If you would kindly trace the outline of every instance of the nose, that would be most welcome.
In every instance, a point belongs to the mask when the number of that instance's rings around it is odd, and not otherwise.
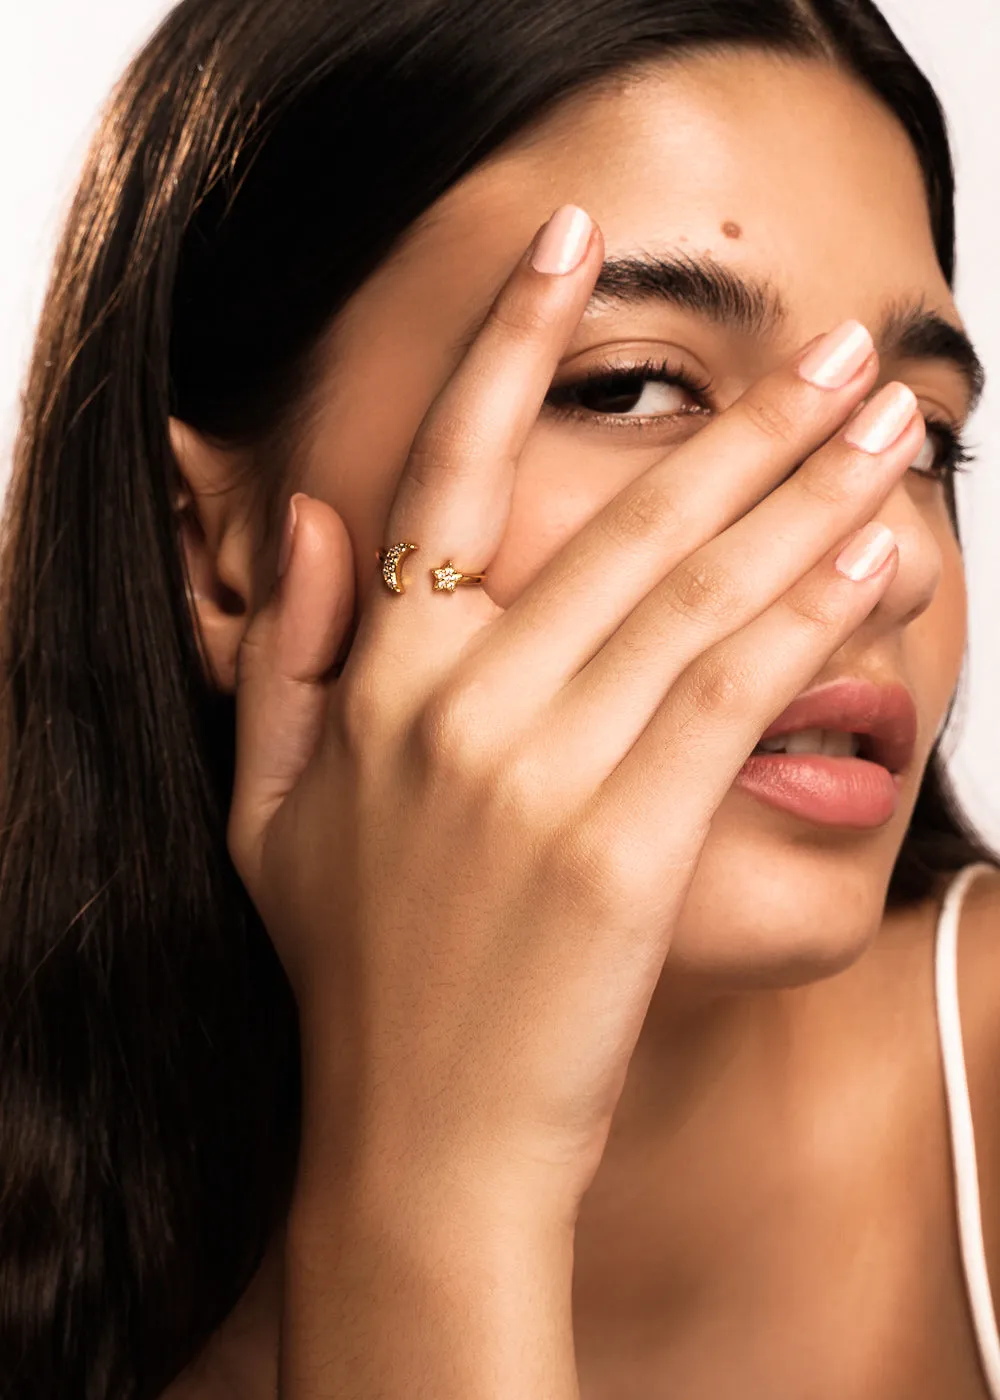
[[[899,562],[896,575],[862,628],[870,635],[903,629],[923,614],[933,604],[948,565],[961,569],[961,551],[951,523],[943,486],[919,477],[910,472],[899,481],[877,512],[877,518],[894,531],[898,542]]]

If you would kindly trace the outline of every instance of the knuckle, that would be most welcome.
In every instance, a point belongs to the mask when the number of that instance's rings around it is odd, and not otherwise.
[[[414,720],[411,739],[417,761],[424,775],[436,774],[451,778],[475,778],[493,770],[496,742],[472,700],[458,688],[437,693],[427,701]]]
[[[506,339],[518,342],[534,340],[551,329],[554,319],[551,310],[534,293],[523,288],[511,287],[494,304],[490,316],[492,327]]]
[[[610,541],[615,544],[629,545],[637,541],[660,537],[682,527],[679,507],[663,490],[644,482],[622,493],[607,512],[603,521],[603,528]]]
[[[497,806],[515,820],[534,822],[539,819],[551,775],[542,755],[530,747],[519,747],[506,754],[494,784],[494,798]]]
[[[813,502],[817,502],[824,506],[842,506],[848,504],[854,497],[855,493],[849,481],[843,473],[831,469],[831,464],[827,462],[822,464],[817,463],[797,473],[795,480],[800,491]]]
[[[620,915],[623,909],[634,911],[645,898],[652,874],[649,856],[643,844],[609,831],[605,821],[593,817],[575,824],[572,829],[563,832],[553,851],[554,859],[550,881],[559,887],[561,893],[590,912]]]
[[[691,620],[723,620],[735,614],[739,593],[735,580],[723,565],[693,556],[675,569],[670,576],[667,588],[670,605],[678,613]]]
[[[696,719],[709,719],[713,721],[725,721],[731,716],[741,714],[746,705],[751,680],[731,657],[709,654],[692,671],[688,685],[690,707]]]
[[[797,622],[810,628],[824,631],[837,626],[843,620],[841,607],[835,594],[830,591],[812,587],[799,589],[788,597],[788,606]]]
[[[434,485],[446,471],[450,476],[458,464],[476,461],[483,447],[481,429],[454,411],[436,415],[422,427],[412,445],[408,456],[406,474],[408,481],[419,488]]]
[[[789,412],[779,403],[772,398],[751,396],[744,401],[743,409],[746,419],[752,428],[762,437],[769,442],[785,445],[793,445],[797,442],[800,432],[799,427]]]
[[[425,439],[412,447],[406,465],[406,480],[408,488],[422,491],[432,486],[441,470],[442,456],[440,449]]]

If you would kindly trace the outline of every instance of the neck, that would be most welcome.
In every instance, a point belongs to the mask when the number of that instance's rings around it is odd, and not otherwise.
[[[671,1317],[691,1327],[691,1304],[726,1315],[738,1293],[752,1313],[762,1279],[780,1274],[793,1288],[798,1258],[805,1273],[815,1265],[818,1223],[829,1201],[857,1200],[858,1189],[879,1189],[868,1152],[858,1153],[857,1142],[873,1143],[888,1116],[886,1104],[905,1103],[912,1071],[897,1026],[933,1026],[931,945],[937,906],[930,902],[918,909],[888,916],[866,953],[850,968],[820,982],[789,989],[729,991],[665,971],[636,1048],[602,1164],[583,1202],[577,1230],[575,1294],[581,1330],[595,1350],[615,1348],[645,1309],[661,1345]],[[859,1173],[866,1172],[875,1185],[859,1187]]]

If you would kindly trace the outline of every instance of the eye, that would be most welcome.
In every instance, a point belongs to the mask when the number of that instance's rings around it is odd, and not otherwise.
[[[641,363],[599,366],[582,377],[551,387],[545,402],[550,411],[566,416],[603,422],[602,426],[632,426],[711,412],[704,401],[709,385],[698,380],[686,370],[661,361],[648,361]]]
[[[949,424],[939,420],[927,419],[927,436],[920,453],[911,465],[911,469],[924,476],[936,480],[943,481],[950,476],[966,473],[974,458],[957,430]]]

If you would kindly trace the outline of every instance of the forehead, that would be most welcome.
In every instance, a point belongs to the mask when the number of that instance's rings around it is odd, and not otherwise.
[[[490,246],[522,247],[555,206],[567,201],[583,205],[602,227],[608,253],[688,249],[774,280],[797,321],[825,325],[848,315],[871,318],[892,300],[919,301],[957,321],[957,314],[935,253],[922,174],[913,146],[895,116],[856,79],[827,63],[751,51],[732,51],[657,62],[570,98],[527,133],[522,134],[450,190],[416,231],[415,251],[426,237],[438,250],[453,239],[456,251],[471,238],[480,242],[488,263]]]

